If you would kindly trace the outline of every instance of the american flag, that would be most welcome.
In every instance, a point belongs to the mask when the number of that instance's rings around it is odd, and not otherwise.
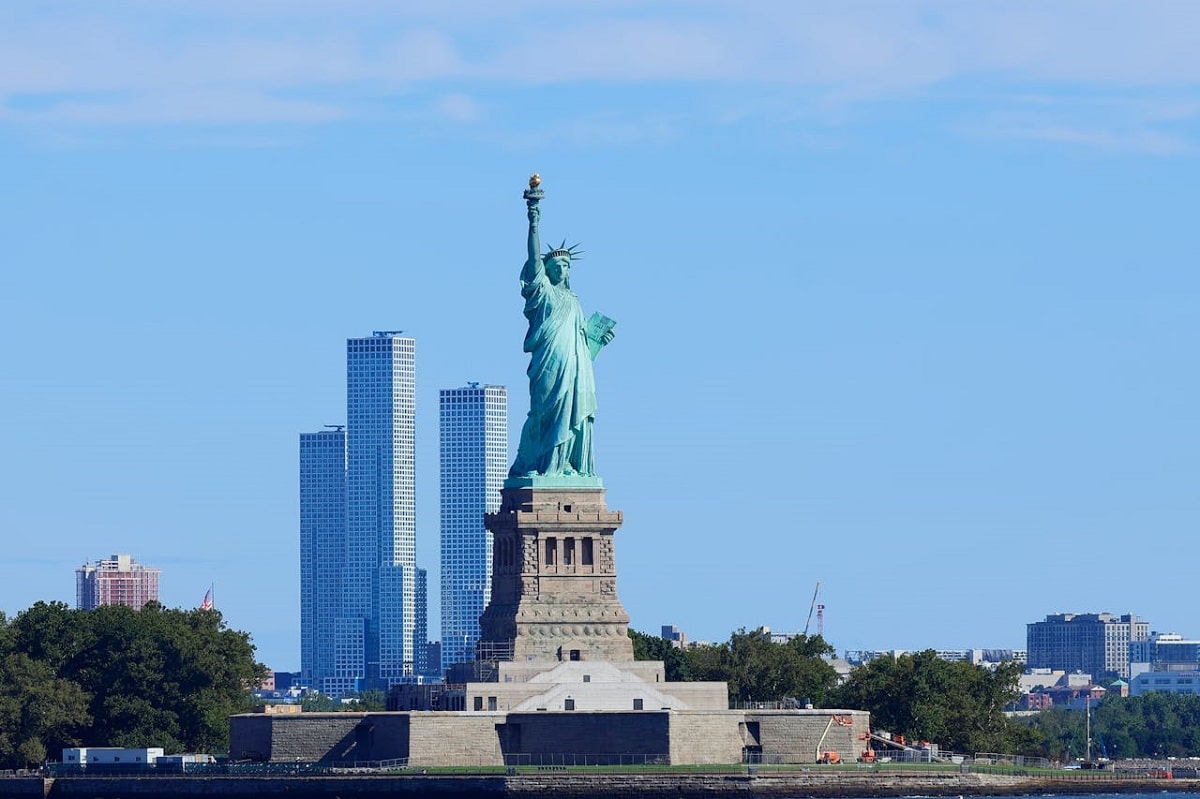
[[[206,592],[201,604],[200,609],[205,610],[212,610],[214,606],[213,601],[213,590],[211,586]]]

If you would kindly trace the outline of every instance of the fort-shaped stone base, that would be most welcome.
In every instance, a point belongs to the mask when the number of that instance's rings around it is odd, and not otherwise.
[[[535,711],[332,713],[250,714],[231,717],[230,757],[288,763],[299,761],[350,765],[373,761],[403,760],[410,766],[490,766],[544,764],[660,764],[814,763],[822,752],[838,752],[844,761],[853,761],[864,746],[870,719],[865,711],[837,710],[804,710],[712,711],[676,710],[551,712]]]

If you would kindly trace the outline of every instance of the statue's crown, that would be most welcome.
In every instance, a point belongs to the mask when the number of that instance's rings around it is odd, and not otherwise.
[[[556,257],[565,257],[573,261],[579,259],[582,255],[584,251],[576,249],[581,245],[577,243],[568,247],[565,240],[558,247],[548,251],[543,258],[546,260]]]

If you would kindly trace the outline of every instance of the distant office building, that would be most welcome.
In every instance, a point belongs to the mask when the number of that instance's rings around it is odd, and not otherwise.
[[[426,667],[428,671],[434,674],[440,679],[442,671],[441,641],[428,641],[426,645]]]
[[[1147,640],[1130,642],[1130,676],[1134,677],[1144,672],[1153,671],[1200,671],[1200,641],[1184,639],[1180,634],[1152,632]]]
[[[329,695],[344,693],[346,685],[332,681],[336,672],[334,652],[336,622],[340,615],[342,586],[341,578],[345,563],[346,537],[346,437],[344,425],[300,436],[300,520],[301,678],[303,683]]]
[[[508,470],[508,450],[507,396],[505,387],[472,383],[465,387],[441,390],[440,395],[441,618],[441,661],[444,668],[474,660],[476,644],[480,636],[479,619],[489,599],[491,590],[492,535],[484,526],[484,513],[498,511],[500,504],[500,490]]]
[[[145,566],[135,561],[127,554],[113,554],[110,559],[97,561],[93,564],[85,564],[76,570],[76,608],[90,610],[103,605],[124,605],[140,610],[147,602],[159,600],[159,578],[161,570]]]
[[[300,677],[300,673],[296,672],[273,672],[272,675],[275,690],[282,691],[287,691],[299,683]]]
[[[1098,676],[1114,674],[1126,679],[1130,676],[1130,642],[1147,639],[1149,630],[1148,622],[1139,620],[1134,614],[1127,614],[1119,617],[1109,613],[1089,614],[1047,614],[1045,621],[1027,624],[1028,667],[1058,669],[1068,672],[1085,672]]]
[[[1192,670],[1188,671],[1151,671],[1140,673],[1131,679],[1129,685],[1129,695],[1136,696],[1157,692],[1183,694],[1193,694],[1200,693],[1200,671]]]
[[[687,648],[688,642],[686,633],[680,630],[674,625],[662,625],[660,637],[664,640],[670,642],[673,647],[679,649]]]
[[[412,635],[413,671],[417,677],[435,679],[439,677],[439,667],[430,665],[427,636],[428,632],[428,597],[427,570],[418,567],[415,571],[416,581],[416,622]]]
[[[306,520],[310,523],[326,510],[330,515],[323,533],[302,523],[302,545],[309,544],[308,585],[302,588],[302,604],[309,601],[312,637],[307,649],[311,669],[304,681],[332,696],[417,680],[423,663],[426,641],[424,573],[416,568],[415,503],[415,340],[396,331],[376,331],[369,337],[347,339],[347,422],[344,433],[344,473],[337,473],[337,439],[319,440],[320,433],[301,436],[310,448],[310,459],[302,463],[302,485],[308,468],[313,482],[301,492],[311,500]],[[344,486],[344,530],[341,551],[337,552],[336,495],[339,482]],[[328,547],[332,565],[319,564],[322,540]],[[329,458],[319,454],[319,444],[328,443]]]

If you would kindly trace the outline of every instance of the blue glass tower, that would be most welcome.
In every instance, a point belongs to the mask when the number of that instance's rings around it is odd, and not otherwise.
[[[344,425],[320,432],[301,434],[299,455],[300,471],[300,579],[301,609],[301,678],[307,684],[329,694],[333,687],[322,683],[334,674],[335,622],[341,612],[341,573],[345,563],[346,439]]]
[[[393,331],[377,331],[368,337],[347,340],[347,480],[346,565],[343,573],[341,620],[347,640],[339,671],[356,673],[364,681],[361,687],[383,687],[415,677],[414,641],[417,630],[417,581],[415,551],[415,340]]]
[[[498,511],[500,504],[500,491],[508,469],[507,393],[503,386],[481,386],[474,382],[466,387],[441,390],[440,400],[441,614],[442,667],[472,660],[480,633],[479,619],[489,599],[491,591],[492,536],[484,527],[484,513]]]

